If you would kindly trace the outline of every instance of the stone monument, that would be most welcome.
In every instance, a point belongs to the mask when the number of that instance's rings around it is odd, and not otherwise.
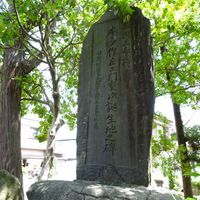
[[[77,179],[83,180],[96,181],[106,184],[134,184],[148,186],[148,164],[154,105],[154,75],[152,49],[149,20],[143,16],[140,9],[136,8],[129,22],[125,23],[110,11],[106,12],[100,20],[92,26],[84,42],[80,62],[79,86],[78,95],[78,117],[77,140]]]
[[[27,193],[28,199],[33,200],[94,200],[98,199],[105,200],[121,199],[134,200],[183,200],[178,194],[174,194],[170,191],[155,191],[142,186],[128,185],[133,184],[148,186],[148,168],[149,150],[151,134],[154,102],[154,89],[153,64],[149,22],[137,8],[130,22],[124,23],[111,12],[107,12],[90,30],[84,43],[80,66],[79,87],[79,95],[77,149],[77,178],[82,180],[77,180],[73,182],[63,181],[42,181],[33,184]]]

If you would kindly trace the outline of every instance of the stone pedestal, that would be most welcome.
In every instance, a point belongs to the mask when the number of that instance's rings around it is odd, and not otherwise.
[[[72,182],[62,181],[42,181],[36,183],[32,185],[28,192],[27,191],[28,200],[98,200],[123,200],[121,199],[128,200],[184,200],[181,197],[168,191],[159,192],[154,190],[150,190],[146,188],[141,186],[129,187],[124,185],[120,187],[116,186],[108,185],[102,185],[95,182],[79,181]]]
[[[94,181],[98,180],[102,183],[109,184],[119,184],[124,183],[148,186],[148,166],[150,142],[152,129],[152,125],[154,101],[154,86],[152,48],[150,34],[150,24],[148,19],[144,17],[139,9],[136,9],[129,23],[125,23],[111,12],[106,12],[101,19],[90,30],[84,42],[80,62],[79,86],[78,97],[77,158],[77,179]]]

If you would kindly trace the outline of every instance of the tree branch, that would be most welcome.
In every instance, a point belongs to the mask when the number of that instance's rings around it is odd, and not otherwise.
[[[192,88],[196,88],[200,87],[200,84],[195,85],[191,86],[192,85],[189,86],[178,89],[177,89],[170,91],[171,94],[175,94],[175,93],[187,90]],[[168,91],[164,92],[166,93],[161,93],[156,96],[157,97],[163,96],[164,95],[168,93]]]
[[[0,44],[0,48],[3,49],[12,49],[20,51],[24,51],[25,49],[14,47],[4,45]]]
[[[42,24],[43,14],[42,14],[39,21],[38,25],[41,38],[42,43],[44,46],[44,36],[42,30]]]
[[[44,104],[48,106],[49,106],[48,102],[44,101],[41,100],[35,97],[31,97],[33,98],[21,98],[21,101],[35,101],[39,103]]]
[[[21,99],[21,100],[30,101],[35,101],[42,104],[47,105],[50,109],[51,110],[52,109],[52,105],[51,105],[50,101],[46,100],[47,101],[43,100],[42,100],[32,95],[30,91],[24,89],[23,91],[29,96],[29,98],[27,97]]]
[[[19,75],[26,75],[30,73],[32,71],[41,63],[43,55],[42,53],[39,53],[39,55],[30,60],[24,60],[19,63],[19,67],[18,72]]]
[[[33,48],[39,52],[38,55],[37,55],[31,51],[27,45],[22,41],[25,48],[29,54],[30,55],[36,58],[37,59],[39,59],[37,60],[41,62],[39,63],[48,63],[42,59],[43,57],[43,53],[32,45],[30,45],[32,44],[28,42],[29,45]]]
[[[200,83],[198,86],[198,84],[196,85],[190,85],[186,87],[184,87],[180,89],[172,90],[173,91],[169,92],[173,94],[180,91],[184,91],[189,89],[194,88],[200,87]]]
[[[63,52],[71,45],[75,45],[82,44],[82,42],[77,42],[73,43],[72,41],[74,40],[72,38],[69,43],[65,46],[62,48],[61,49],[54,58],[54,62],[60,55],[62,55]]]
[[[49,98],[47,94],[45,89],[44,88],[42,83],[40,86],[43,93],[45,97],[47,102],[49,102],[50,105],[50,109],[53,114],[53,104],[51,100]]]
[[[57,82],[59,82],[61,78],[68,74],[72,74],[72,73],[74,70],[76,66],[75,64],[71,69],[66,72],[59,75],[57,79]]]
[[[71,45],[72,45],[72,41],[74,40],[76,30],[75,32],[75,28],[73,28],[73,33],[70,40],[67,45],[66,45],[62,48],[61,49],[57,54],[58,55],[53,56],[54,58],[54,63],[58,57]]]
[[[16,0],[13,0],[14,11],[17,19],[18,24],[23,32],[29,37],[27,38],[29,38],[36,42],[41,44],[41,41],[40,40],[35,38],[31,35],[30,35],[23,25],[21,23],[18,11],[16,7]]]

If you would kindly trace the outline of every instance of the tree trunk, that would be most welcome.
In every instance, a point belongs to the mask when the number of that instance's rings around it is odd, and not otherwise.
[[[47,146],[44,158],[42,163],[41,170],[38,177],[38,180],[47,179],[52,177],[53,175],[54,160],[55,146],[55,138],[58,131],[61,126],[62,120],[59,119],[60,109],[60,101],[59,84],[58,86],[59,80],[57,77],[55,63],[55,62],[52,58],[52,56],[46,56],[47,62],[48,62],[49,70],[51,77],[52,87],[53,107],[51,110],[53,113],[53,121],[51,127],[48,132],[47,145]],[[48,52],[52,52],[51,46],[51,42],[49,38],[47,38],[46,43],[46,47],[47,45]],[[48,28],[47,26],[49,37],[51,33],[55,27],[48,24]],[[47,16],[47,20],[48,22],[48,18]]]
[[[58,123],[54,122],[51,129],[50,128],[47,140],[47,146],[44,157],[41,167],[41,169],[37,179],[39,180],[43,180],[47,179],[52,178],[53,174],[53,170],[55,158],[54,156],[55,150],[55,138],[57,133],[59,129],[64,123],[64,121],[60,119]]]
[[[6,49],[4,53],[4,57],[2,69],[1,95],[0,116],[0,169],[4,169],[6,170],[18,178],[22,184],[21,160],[20,130],[21,124],[20,119],[20,109],[21,91],[19,85],[15,79],[17,75],[17,70],[18,66],[17,65],[19,60],[22,59],[22,53],[16,50],[10,49]],[[23,195],[21,195],[21,199],[23,199]]]
[[[173,106],[176,129],[176,133],[177,135],[178,145],[179,149],[184,148],[184,151],[181,151],[180,161],[181,165],[181,169],[183,186],[184,197],[186,198],[189,197],[193,197],[192,187],[191,180],[191,176],[185,175],[186,170],[191,168],[189,160],[188,155],[185,137],[184,134],[184,130],[181,113],[179,104],[175,103],[172,92],[170,93]],[[166,67],[166,78],[168,82],[168,85],[170,85],[171,76],[170,72]],[[161,50],[161,54],[162,56],[164,52],[167,52],[167,48],[164,46],[163,46],[159,49]]]
[[[49,178],[51,178],[51,177],[53,173],[52,174],[54,160],[55,144],[55,136],[53,135],[48,135],[47,141],[47,145],[45,153],[44,158],[41,165],[41,169],[37,179],[40,180],[45,180]]]
[[[180,161],[181,163],[181,168],[183,185],[183,189],[185,198],[189,197],[193,197],[192,189],[191,178],[190,176],[186,175],[185,174],[186,171],[191,168],[189,160],[188,155],[187,149],[186,142],[184,134],[183,124],[180,110],[180,106],[181,105],[174,103],[172,99],[174,113],[176,128],[178,143],[179,148],[184,148],[184,151],[181,151]]]
[[[41,61],[34,57],[32,60],[25,60],[25,51],[21,49],[23,49],[23,44],[21,41],[24,37],[22,33],[21,40],[16,42],[15,48],[9,48],[5,49],[3,57],[3,62],[1,78],[0,105],[0,169],[4,169],[11,173],[19,179],[21,183],[21,195],[20,200],[24,200],[23,193],[23,186],[21,164],[21,120],[20,115],[21,103],[21,92],[20,83],[18,79],[24,76],[29,73],[40,64]]]

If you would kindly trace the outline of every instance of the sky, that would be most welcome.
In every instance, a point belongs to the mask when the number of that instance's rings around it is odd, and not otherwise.
[[[167,95],[165,96],[164,96],[156,98],[155,107],[155,111],[160,112],[166,116],[169,120],[174,121],[173,109],[171,101],[169,96]],[[189,107],[183,106],[181,109],[182,118],[183,122],[183,124],[187,126],[200,125],[200,110],[193,110]]]

